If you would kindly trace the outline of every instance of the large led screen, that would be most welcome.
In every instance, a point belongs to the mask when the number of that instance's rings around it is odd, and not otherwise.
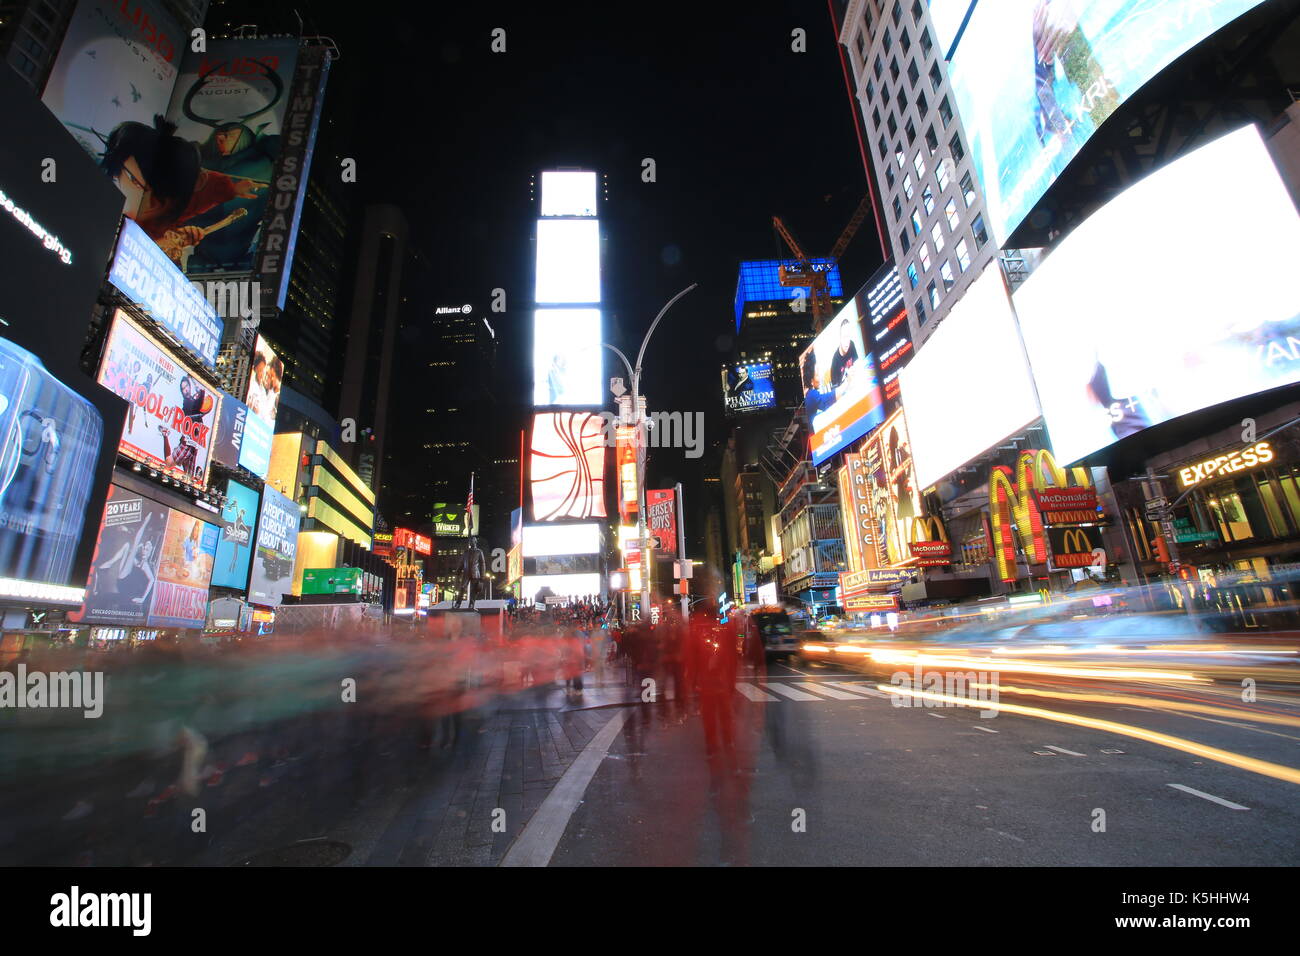
[[[1000,268],[995,260],[973,284],[901,374],[902,394],[918,487],[923,490],[1040,416],[1034,385]]]
[[[521,590],[524,600],[534,600],[545,589],[549,589],[552,595],[559,598],[582,598],[599,595],[601,591],[601,575],[597,573],[574,573],[576,574],[526,575],[522,578]]]
[[[566,518],[604,518],[606,514],[604,489],[605,449],[601,417],[591,413],[543,413],[535,416],[532,439],[530,472],[534,515],[539,522]]]
[[[266,486],[263,490],[252,569],[248,587],[248,598],[250,603],[267,606],[278,606],[292,587],[301,514],[296,503],[272,488]]]
[[[601,385],[602,369],[601,312],[597,309],[539,309],[534,314],[534,337],[533,358],[535,406],[599,406],[603,399]]]
[[[98,382],[130,403],[119,446],[122,453],[172,477],[200,487],[205,481],[213,426],[218,412],[218,395],[167,355],[156,343],[118,310],[106,345]]]
[[[601,302],[600,275],[600,247],[599,222],[595,219],[541,219],[537,224],[536,290],[535,301],[540,304],[588,304]]]
[[[230,479],[227,484],[226,502],[221,512],[220,538],[217,546],[211,583],[215,586],[243,590],[247,584],[260,496],[257,491]]]
[[[1131,95],[1162,69],[1203,39],[1261,2],[1257,0],[986,0],[977,4],[951,59],[950,76],[976,168],[986,194],[989,225],[1001,246],[1095,131]]]
[[[1117,440],[1198,409],[1300,380],[1300,298],[1293,280],[1295,251],[1300,248],[1300,217],[1255,126],[1223,136],[1135,184],[1075,229],[1044,261],[1014,296],[1054,452],[1061,463],[1073,462]],[[1138,254],[1136,269],[1109,268],[1099,277],[1100,264],[1113,261],[1118,248]]]
[[[819,334],[800,358],[805,406],[813,431],[811,449],[814,464],[820,464],[884,420],[883,397],[875,367],[864,345],[856,303],[852,299]]]
[[[731,414],[775,408],[776,398],[770,361],[737,365],[722,370],[722,385],[725,409]]]
[[[599,552],[601,543],[600,524],[567,524],[563,525],[524,525],[522,540],[522,556],[527,557],[562,555],[594,554]]]
[[[579,171],[544,171],[541,175],[541,216],[564,216],[595,217],[597,213],[597,178],[595,172]]]
[[[245,400],[251,412],[274,430],[284,373],[284,363],[262,336],[258,335],[256,339]]]

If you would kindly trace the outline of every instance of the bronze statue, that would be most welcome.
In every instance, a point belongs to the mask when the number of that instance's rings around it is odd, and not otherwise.
[[[486,579],[486,564],[484,555],[478,546],[476,537],[471,537],[462,562],[461,579],[458,588],[454,608],[459,609],[463,601],[467,587],[469,595],[469,611],[474,609],[476,585]]]

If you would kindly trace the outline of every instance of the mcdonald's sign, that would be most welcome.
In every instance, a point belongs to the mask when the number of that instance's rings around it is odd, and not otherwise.
[[[912,557],[917,559],[918,566],[925,567],[947,565],[951,563],[951,545],[941,519],[931,514],[912,519],[909,546]]]
[[[1093,527],[1081,527],[1079,528],[1053,528],[1048,531],[1052,553],[1052,563],[1055,568],[1073,568],[1095,566],[1105,567],[1106,557],[1100,529]]]
[[[1050,452],[1044,449],[1029,449],[1019,453],[1015,471],[1005,466],[996,466],[991,470],[989,485],[990,514],[995,566],[1002,582],[1016,581],[1016,560],[1015,537],[1019,537],[1028,564],[1044,564],[1048,559],[1044,517],[1045,510],[1056,521],[1064,512],[1055,509],[1068,505],[1072,518],[1097,518],[1096,513],[1080,509],[1078,504],[1088,500],[1089,491],[1095,509],[1095,492],[1088,469],[1075,467],[1072,476],[1057,464]],[[1069,485],[1071,476],[1077,484]]]

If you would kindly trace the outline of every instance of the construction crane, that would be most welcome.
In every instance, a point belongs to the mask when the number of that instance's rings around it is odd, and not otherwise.
[[[871,198],[869,193],[862,200],[832,249],[827,262],[814,264],[778,216],[773,217],[774,227],[797,260],[794,266],[781,266],[779,270],[779,280],[782,286],[808,288],[811,301],[814,331],[820,331],[833,312],[828,283],[828,274],[835,266],[871,209]]]

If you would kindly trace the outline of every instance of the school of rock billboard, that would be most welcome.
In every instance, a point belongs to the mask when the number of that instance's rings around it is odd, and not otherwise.
[[[119,450],[127,456],[182,482],[198,487],[205,485],[213,425],[217,415],[218,393],[207,386],[168,355],[155,341],[118,309],[105,348],[99,374],[99,383],[129,403]]]

